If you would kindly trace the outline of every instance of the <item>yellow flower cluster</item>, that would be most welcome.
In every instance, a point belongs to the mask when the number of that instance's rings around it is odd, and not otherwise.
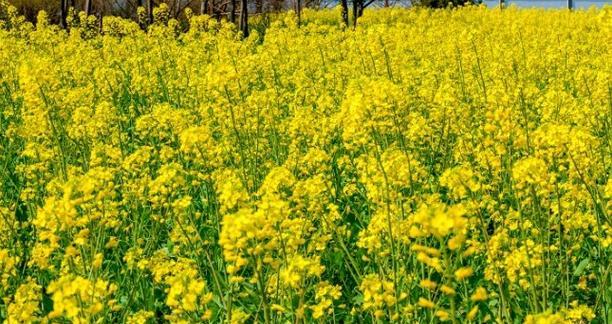
[[[82,277],[71,275],[66,275],[50,283],[47,290],[50,295],[53,302],[53,310],[47,315],[50,319],[61,318],[65,318],[71,322],[78,323],[87,323],[93,320],[101,314],[106,308],[115,304],[115,300],[109,298],[117,288],[117,286],[100,279],[92,281]]]
[[[525,324],[542,324],[546,323],[561,324],[567,324],[589,322],[596,318],[592,309],[584,305],[579,305],[574,302],[570,306],[570,308],[562,308],[559,312],[555,313],[549,310],[535,315],[526,315]]]
[[[558,323],[606,322],[610,317],[611,294],[612,202],[612,94],[612,8],[582,10],[494,9],[477,6],[439,10],[395,8],[366,10],[354,29],[341,24],[341,10],[303,10],[299,27],[292,12],[254,21],[257,31],[243,39],[234,24],[185,11],[184,21],[173,19],[166,4],[154,9],[154,23],[146,27],[146,11],[138,9],[139,23],[115,17],[98,18],[70,11],[67,30],[52,25],[44,11],[32,25],[3,0],[0,4],[0,323],[82,323],[311,323],[443,322]]]
[[[42,297],[41,292],[41,286],[37,284],[31,278],[24,280],[26,281],[17,288],[12,301],[8,302],[7,311],[6,322],[11,323],[17,323],[34,322],[41,319],[37,316],[40,314],[39,306]]]

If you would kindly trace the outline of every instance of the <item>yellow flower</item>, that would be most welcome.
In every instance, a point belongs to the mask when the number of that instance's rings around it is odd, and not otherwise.
[[[440,288],[440,292],[441,291],[445,294],[451,296],[455,295],[456,291],[451,287],[446,285],[442,285]]]
[[[454,274],[457,280],[461,281],[464,280],[469,277],[472,276],[473,272],[473,269],[470,267],[463,267],[458,269],[457,269]]]
[[[364,301],[362,307],[366,310],[371,310],[373,311],[382,310],[395,305],[396,301],[393,282],[379,279],[375,274],[368,274],[362,281],[360,288],[363,295],[363,299]]]
[[[144,324],[149,323],[147,322],[155,316],[154,312],[150,311],[141,310],[129,316],[128,315],[127,322],[129,324]]]
[[[444,310],[437,310],[434,314],[435,316],[439,318],[440,321],[446,321],[450,320],[450,316],[449,312],[448,312]]]
[[[7,307],[7,323],[17,323],[34,322],[38,321],[41,314],[40,310],[41,294],[42,293],[41,286],[31,279],[33,278],[28,278],[28,280],[18,288],[14,295],[13,300]]]
[[[117,288],[117,286],[100,279],[94,281],[78,276],[63,276],[56,280],[51,282],[47,288],[53,302],[53,310],[47,315],[51,318],[57,318],[64,317],[69,320],[78,321],[86,321],[91,319],[96,315],[102,312],[105,308],[112,304],[112,300],[110,298]]]
[[[93,270],[94,269],[98,269],[100,268],[102,264],[104,259],[104,255],[101,253],[97,253],[94,257],[91,264]]]
[[[482,287],[478,287],[475,291],[470,298],[473,302],[482,301],[487,300],[488,296],[486,289]]]
[[[433,309],[435,306],[435,304],[431,301],[427,299],[420,297],[418,300],[418,301],[417,305],[421,307],[426,308]]]
[[[471,310],[467,313],[466,317],[468,320],[472,320],[477,316],[479,309],[478,305],[474,305]]]
[[[420,285],[422,288],[432,290],[436,288],[437,284],[437,283],[428,279],[423,279],[422,281],[421,279]]]

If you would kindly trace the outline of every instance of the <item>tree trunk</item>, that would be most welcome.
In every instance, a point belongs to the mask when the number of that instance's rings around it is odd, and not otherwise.
[[[148,23],[151,24],[153,23],[153,9],[154,3],[153,5],[153,0],[148,0],[147,7],[147,9]]]
[[[389,1],[390,0],[384,0],[384,7],[386,8],[390,6]]]
[[[230,12],[230,21],[235,24],[236,22],[236,0],[231,0],[231,2],[230,7],[231,5]]]
[[[67,28],[67,0],[61,0],[60,3],[60,26],[65,29]]]
[[[144,5],[143,0],[137,0],[136,12],[135,14],[136,20],[137,20],[140,27],[144,30],[145,28],[146,23],[142,21],[141,20],[138,11],[138,9]]]
[[[342,16],[342,20],[344,24],[344,25],[348,27],[349,23],[348,14],[348,0],[341,0],[341,4],[342,10],[341,14]]]
[[[358,8],[359,4],[357,3],[360,1],[356,0],[353,0],[353,27],[356,28],[358,15]]]
[[[92,4],[93,6],[92,0],[86,0],[85,5],[85,12],[87,16],[91,15],[92,11]]]
[[[207,13],[208,9],[208,0],[202,0],[200,6],[200,15],[203,15]]]
[[[301,0],[296,0],[296,5],[297,23],[298,28],[301,24],[301,9],[302,3],[301,5]]]
[[[370,0],[367,4],[362,0],[353,0],[353,27],[356,28],[358,18],[362,16],[364,11],[365,7],[369,5],[374,1]]]
[[[241,4],[240,25],[240,30],[242,31],[243,35],[245,38],[249,36],[248,17],[248,4],[247,0],[241,0]]]

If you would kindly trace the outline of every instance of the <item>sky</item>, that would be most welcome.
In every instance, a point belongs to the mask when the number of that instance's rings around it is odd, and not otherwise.
[[[532,7],[555,8],[563,8],[567,7],[567,0],[505,0],[510,4],[514,4],[519,7]],[[574,0],[574,8],[582,8],[586,9],[592,6],[601,7],[606,3],[612,6],[612,0]],[[489,6],[498,6],[499,2],[498,0],[484,0],[483,2]]]

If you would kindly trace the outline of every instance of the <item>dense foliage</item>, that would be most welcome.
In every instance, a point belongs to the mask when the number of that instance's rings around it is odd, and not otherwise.
[[[190,30],[179,33],[178,24],[158,10],[155,23],[144,33],[135,22],[106,17],[101,34],[93,17],[70,17],[70,33],[48,24],[42,12],[35,28],[6,7],[0,31],[0,319],[9,322],[236,322],[494,322],[555,323],[610,322],[612,295],[610,266],[612,194],[612,84],[612,11],[608,8],[584,11],[467,8],[441,11],[396,9],[367,11],[354,31],[341,27],[339,11],[304,12],[300,29],[291,13],[273,22],[264,37],[256,32],[242,40],[233,25],[190,14]]]

